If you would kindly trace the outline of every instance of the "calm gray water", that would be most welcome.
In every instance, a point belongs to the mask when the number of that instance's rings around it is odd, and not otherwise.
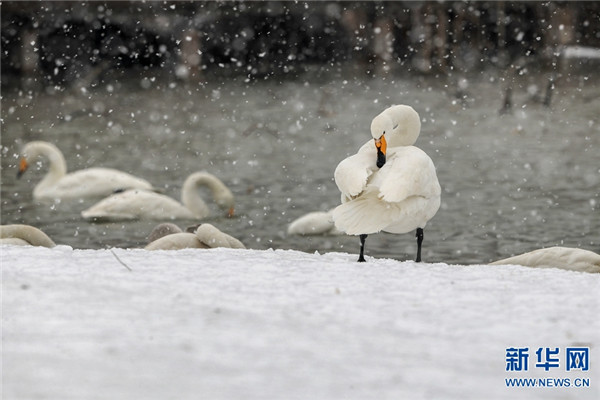
[[[514,113],[500,117],[503,84],[491,73],[469,78],[464,101],[456,99],[456,79],[394,76],[371,78],[354,73],[307,73],[294,80],[247,82],[242,78],[213,78],[202,87],[146,73],[94,88],[89,93],[65,92],[30,95],[14,91],[2,93],[2,161],[1,212],[2,224],[25,223],[41,228],[58,243],[78,248],[140,247],[156,221],[96,224],[83,221],[78,213],[97,201],[33,201],[32,188],[43,175],[43,169],[31,168],[21,180],[16,180],[19,146],[33,139],[54,142],[65,154],[69,171],[94,166],[114,167],[145,178],[177,200],[185,177],[194,171],[206,170],[220,177],[235,193],[237,217],[228,220],[211,204],[213,214],[206,221],[235,236],[253,249],[283,248],[314,252],[340,251],[358,253],[358,240],[354,237],[288,237],[285,228],[294,219],[310,211],[326,210],[339,204],[339,193],[332,177],[336,165],[370,138],[370,120],[389,104],[410,104],[422,115],[422,132],[417,144],[434,160],[443,191],[441,209],[425,229],[424,260],[431,262],[466,263],[485,262],[546,246],[565,245],[600,251],[600,155],[600,95],[598,75],[580,72],[558,80],[551,109],[528,101],[528,86],[546,87],[545,75],[519,77],[514,90]],[[368,237],[367,255],[407,259],[415,257],[416,245],[413,233],[402,235],[379,234]],[[183,227],[194,221],[174,221]]]

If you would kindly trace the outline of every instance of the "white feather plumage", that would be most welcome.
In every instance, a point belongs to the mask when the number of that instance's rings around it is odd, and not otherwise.
[[[428,155],[420,149],[412,145],[418,136],[420,129],[420,121],[417,113],[410,106],[394,106],[387,109],[375,118],[372,124],[372,134],[375,139],[380,138],[384,131],[388,146],[385,165],[381,168],[376,167],[377,151],[372,140],[361,147],[356,154],[345,159],[336,167],[335,180],[342,194],[342,204],[334,210],[333,217],[336,227],[340,230],[351,235],[370,234],[382,231],[393,233],[405,233],[418,228],[423,228],[439,209],[441,190],[437,177],[434,164]]]

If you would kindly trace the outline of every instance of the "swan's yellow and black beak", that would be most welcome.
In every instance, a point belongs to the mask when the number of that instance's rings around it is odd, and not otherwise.
[[[29,165],[26,159],[25,157],[21,158],[19,166],[19,169],[17,173],[17,178],[19,178],[24,174],[27,169]]]
[[[386,158],[387,144],[385,139],[385,135],[382,135],[379,139],[375,139],[375,145],[377,149],[377,160],[376,164],[378,168],[382,168],[386,162]]]

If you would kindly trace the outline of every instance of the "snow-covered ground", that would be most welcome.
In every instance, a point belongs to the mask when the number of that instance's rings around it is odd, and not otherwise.
[[[75,250],[64,245],[51,249],[6,246],[1,248],[2,276],[3,399],[146,399],[598,399],[600,383],[599,275],[552,269],[533,269],[516,266],[467,266],[428,264],[369,258],[367,263],[355,263],[356,255],[343,253],[311,254],[288,250],[206,250],[156,251],[113,249],[125,266],[108,250]],[[590,388],[506,388],[505,378],[534,378],[589,378]],[[565,347],[591,347],[589,371],[566,371],[563,358]],[[535,350],[540,347],[560,348],[561,365],[547,372],[535,366]],[[506,349],[529,347],[529,371],[506,371]]]

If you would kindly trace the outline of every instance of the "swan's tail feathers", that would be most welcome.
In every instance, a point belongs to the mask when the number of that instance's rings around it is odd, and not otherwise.
[[[357,199],[347,202],[334,209],[333,214],[333,218],[336,228],[343,232],[350,235],[371,234],[379,232],[389,224],[389,211],[383,203],[374,199],[364,198],[357,198]]]
[[[439,199],[429,199],[419,196],[412,196],[399,203],[386,202],[372,195],[367,195],[356,198],[337,207],[332,214],[336,228],[350,235],[371,234],[382,231],[399,234],[409,232],[419,227],[423,228],[439,207]]]

